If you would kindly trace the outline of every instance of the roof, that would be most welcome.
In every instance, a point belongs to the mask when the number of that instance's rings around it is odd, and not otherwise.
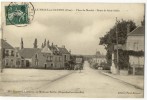
[[[26,58],[32,58],[35,53],[41,49],[35,48],[24,48],[20,50],[19,49],[19,53],[21,57]]]
[[[104,55],[94,55],[95,58],[106,58],[106,56]]]
[[[65,54],[70,54],[66,48],[57,47],[59,48],[57,49],[59,49],[60,53]]]
[[[48,53],[52,54],[52,51],[47,47],[49,46],[45,46],[41,51],[43,53]]]
[[[144,36],[145,34],[145,27],[144,26],[140,26],[138,27],[129,33],[128,32],[128,36]]]
[[[2,48],[7,49],[14,49],[10,44],[6,42],[6,40],[1,39],[1,42]]]

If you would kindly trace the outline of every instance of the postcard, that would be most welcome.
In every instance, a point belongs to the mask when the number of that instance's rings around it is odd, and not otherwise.
[[[69,2],[30,2],[1,2],[1,30],[0,53],[0,96],[32,97],[52,97],[97,98],[144,98],[144,74],[145,34],[145,3],[89,3],[83,2],[79,3]]]

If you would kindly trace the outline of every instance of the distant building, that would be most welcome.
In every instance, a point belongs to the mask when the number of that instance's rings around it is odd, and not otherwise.
[[[99,67],[101,64],[102,63],[106,63],[106,59],[105,55],[101,54],[98,50],[91,60],[92,63],[97,63]]]

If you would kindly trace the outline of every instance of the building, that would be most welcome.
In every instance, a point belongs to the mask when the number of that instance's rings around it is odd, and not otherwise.
[[[37,68],[54,69],[64,69],[66,67],[66,63],[69,63],[70,59],[70,53],[65,47],[58,47],[57,45],[53,45],[53,42],[52,45],[46,45],[42,48],[23,48],[22,43],[21,44],[21,49],[19,48],[15,48],[13,47],[5,41],[3,39],[4,58],[3,56],[4,64],[2,64],[6,67],[17,68]]]
[[[128,33],[127,37],[126,48],[127,51],[134,51],[139,53],[140,51],[144,52],[145,38],[145,26],[143,25],[141,26],[140,26],[133,30],[132,32]],[[135,72],[135,68],[139,68],[144,69],[144,56],[139,56],[141,57],[130,55],[129,56],[129,61],[130,65],[133,69],[134,70],[133,72],[135,75],[136,70]]]
[[[6,42],[6,40],[1,39],[1,43],[2,47],[1,49],[2,55],[1,54],[2,60],[2,66],[3,64],[7,67],[10,66],[8,67],[13,67],[14,65],[14,49],[10,44]]]
[[[97,63],[98,67],[99,66],[103,63],[106,63],[106,59],[105,55],[101,54],[98,50],[91,60],[92,63]]]

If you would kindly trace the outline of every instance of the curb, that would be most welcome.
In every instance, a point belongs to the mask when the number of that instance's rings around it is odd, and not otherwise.
[[[108,74],[104,72],[100,71],[101,73],[112,78],[124,83],[128,85],[130,85],[138,89],[143,90],[145,89],[141,87],[130,83],[123,80],[117,78]]]

